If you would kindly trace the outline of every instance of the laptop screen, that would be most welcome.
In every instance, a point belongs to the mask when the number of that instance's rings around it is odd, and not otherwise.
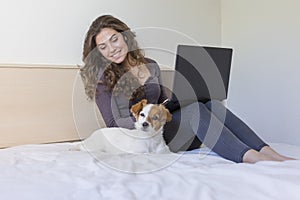
[[[172,99],[180,100],[180,104],[188,104],[197,101],[205,102],[212,99],[223,100],[227,98],[229,81],[233,49],[229,48],[197,46],[183,45],[178,45],[175,66],[175,73],[173,83],[173,94]]]

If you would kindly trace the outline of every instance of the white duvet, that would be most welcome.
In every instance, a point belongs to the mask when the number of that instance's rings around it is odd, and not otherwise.
[[[149,200],[169,199],[174,200],[190,200],[194,199],[209,200],[232,200],[237,199],[242,200],[246,199],[253,200],[300,200],[300,160],[280,162],[265,161],[254,164],[237,164],[226,160],[204,149],[181,154],[133,155],[111,155],[102,153],[95,155],[85,152],[76,152],[67,150],[75,145],[75,143],[57,143],[59,144],[26,145],[0,150],[0,200],[7,200],[49,200],[97,200],[101,199],[108,200],[132,200],[136,199]],[[300,147],[281,144],[271,144],[275,149],[286,155],[295,157],[300,159]]]

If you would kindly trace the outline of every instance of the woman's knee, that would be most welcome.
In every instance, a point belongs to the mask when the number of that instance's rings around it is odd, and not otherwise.
[[[196,102],[195,105],[194,110],[193,108],[193,112],[196,112],[200,115],[204,115],[204,116],[208,114],[209,116],[211,112],[204,103],[200,102]]]
[[[217,108],[225,108],[225,107],[221,101],[217,100],[211,100],[205,103],[205,106],[211,110],[212,110],[212,107]]]
[[[205,103],[206,106],[211,105],[223,105],[221,101],[219,100],[217,100],[213,99]]]
[[[205,109],[207,107],[201,102],[195,102],[186,106],[181,109],[183,113],[188,112],[186,113],[197,112],[199,113],[201,109]]]

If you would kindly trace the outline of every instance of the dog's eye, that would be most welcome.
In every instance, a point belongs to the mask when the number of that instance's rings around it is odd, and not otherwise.
[[[140,116],[145,117],[145,114],[144,113],[140,113]]]
[[[158,120],[158,115],[157,117],[156,115],[152,117],[152,120]]]

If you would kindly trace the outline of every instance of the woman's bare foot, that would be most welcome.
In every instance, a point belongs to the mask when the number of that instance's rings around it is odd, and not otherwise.
[[[294,160],[297,160],[295,159],[290,157],[284,156],[276,152],[275,150],[268,146],[264,146],[259,152],[265,155],[271,156],[272,157],[278,161]]]
[[[243,158],[243,162],[246,163],[255,163],[261,161],[279,161],[271,156],[264,154],[253,149],[251,149],[249,150],[244,154]]]

